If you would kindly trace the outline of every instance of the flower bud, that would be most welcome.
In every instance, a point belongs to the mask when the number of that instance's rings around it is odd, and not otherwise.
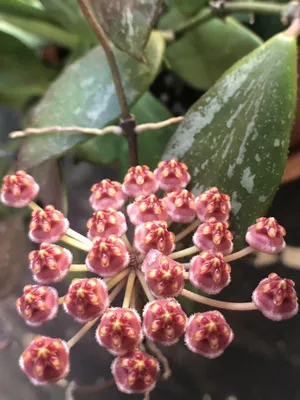
[[[101,316],[109,305],[108,293],[106,285],[103,280],[96,278],[87,278],[79,279],[73,279],[67,293],[64,297],[64,301],[63,305],[66,312],[70,315],[77,321],[81,323],[85,323],[92,320],[98,316]]]
[[[271,273],[268,277],[262,280],[254,291],[252,297],[252,299],[256,306],[262,313],[265,317],[275,321],[279,321],[290,318],[297,314],[298,310],[298,301],[296,292],[294,288],[295,284],[292,280],[279,277],[276,273]]]
[[[69,349],[67,343],[60,339],[41,336],[36,336],[22,354],[19,360],[19,364],[21,369],[27,376],[34,385],[44,385],[57,382],[67,376],[70,368],[69,357]]]
[[[27,206],[37,195],[39,191],[39,186],[36,182],[32,176],[28,175],[25,171],[20,170],[12,175],[8,175],[4,176],[3,180],[3,184],[1,190],[1,202],[6,205],[10,207],[21,208]]]
[[[96,237],[101,237],[106,238],[111,235],[115,235],[120,238],[127,230],[127,226],[125,217],[123,213],[116,210],[112,208],[107,209],[102,211],[94,211],[92,218],[88,219],[87,226],[89,230],[87,235],[89,239]]]
[[[149,257],[149,253],[156,251],[152,249],[147,255],[142,266],[142,269],[144,273],[147,284],[150,290],[155,297],[174,297],[178,296],[181,292],[184,286],[184,269],[182,265],[158,252],[160,256],[156,257],[156,261],[149,266]],[[150,258],[152,258],[151,253]]]
[[[176,159],[172,159],[168,161],[162,161],[158,164],[158,168],[154,172],[155,176],[159,183],[159,188],[167,192],[171,192],[177,190],[185,188],[189,182],[191,178],[189,173],[187,172],[188,168],[186,164],[178,161]]]
[[[200,354],[211,359],[219,357],[233,340],[234,335],[230,327],[222,314],[218,311],[209,311],[207,312],[194,314],[189,319],[185,335],[186,346],[193,352]]]
[[[95,211],[108,209],[109,208],[113,208],[119,210],[124,204],[128,197],[123,193],[121,183],[107,179],[104,179],[98,183],[94,184],[91,189],[92,194],[89,199],[91,206]]]
[[[69,271],[70,265],[71,267],[73,257],[70,251],[57,245],[48,243],[41,243],[40,250],[35,250],[30,252],[29,256],[30,264],[30,268],[33,274],[34,279],[39,283],[46,284],[60,282],[65,278]]]
[[[146,196],[155,193],[158,189],[158,183],[152,171],[150,171],[149,167],[145,165],[140,166],[135,166],[130,168],[124,178],[123,189],[124,193],[131,197],[136,197],[142,195]]]
[[[279,225],[275,218],[267,218],[263,217],[257,219],[255,224],[249,227],[246,236],[246,240],[249,245],[256,250],[265,253],[277,253],[281,252],[285,248],[286,244],[283,237],[287,234],[285,230],[281,225]]]
[[[145,352],[144,352],[136,348],[133,352],[122,357],[117,357],[113,362],[111,368],[115,382],[119,391],[130,394],[135,393],[143,393],[148,392],[154,389],[156,383],[159,370],[159,365],[156,359]]]
[[[143,223],[151,221],[166,220],[167,218],[167,212],[166,205],[163,199],[160,199],[153,194],[145,196],[143,195],[137,197],[134,202],[127,207],[127,213],[130,220],[134,225],[139,225]]]
[[[193,237],[193,242],[195,246],[202,250],[215,253],[220,252],[225,255],[231,253],[233,249],[233,245],[232,241],[233,237],[231,232],[227,229],[229,225],[227,222],[218,222],[215,217],[210,218],[204,223],[199,226]]]
[[[180,223],[188,223],[192,222],[195,218],[196,214],[195,209],[194,195],[190,192],[184,189],[182,190],[177,190],[173,192],[168,193],[164,199],[166,203],[169,217],[175,222]]]
[[[90,271],[99,275],[103,277],[111,277],[117,275],[121,271],[128,266],[129,262],[129,254],[126,247],[125,243],[121,239],[114,235],[112,235],[107,238],[103,238],[97,237],[93,239],[93,246],[88,254],[85,262],[87,267]]]
[[[159,343],[163,345],[168,346],[175,344],[184,333],[186,328],[187,318],[180,305],[174,298],[157,300],[147,303],[145,306],[143,314],[143,330],[146,337],[151,340]]]
[[[55,318],[57,314],[58,308],[58,296],[57,292],[54,288],[45,286],[31,285],[26,285],[23,290],[23,296],[17,299],[16,304],[17,311],[20,315],[25,321],[27,325],[37,327],[35,326],[40,326],[46,322],[51,320]]]
[[[147,222],[143,224],[136,227],[134,237],[134,246],[140,253],[144,254],[148,253],[151,249],[155,249],[166,255],[170,254],[174,250],[175,246],[175,235],[167,229],[167,223],[164,221],[153,221],[151,222]]]
[[[32,212],[32,217],[31,221],[29,225],[29,238],[34,242],[38,243],[45,242],[54,243],[60,240],[65,233],[69,227],[69,222],[60,211],[56,210],[53,205],[47,205],[44,209],[40,210],[36,210]]]
[[[230,274],[231,270],[230,265],[224,262],[222,253],[215,253],[201,252],[200,255],[196,256],[191,259],[189,273],[189,279],[193,286],[210,295],[219,293],[220,291],[230,283],[231,279]]]
[[[197,197],[195,202],[196,206],[196,210],[197,216],[201,221],[205,221],[209,218],[214,217],[219,221],[226,221],[229,217],[231,209],[230,196],[219,192],[219,190],[215,187],[214,187],[201,194]]]
[[[102,317],[96,332],[96,338],[99,344],[107,349],[111,353],[115,355],[120,356],[130,353],[136,347],[140,344],[143,338],[141,324],[140,316],[134,309],[122,308],[109,308]]]

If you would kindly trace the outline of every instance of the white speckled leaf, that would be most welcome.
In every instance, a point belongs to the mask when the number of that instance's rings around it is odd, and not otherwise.
[[[292,124],[294,117],[296,98],[296,40],[280,33],[237,63],[197,102],[193,106],[169,143],[164,154],[165,159],[175,156],[189,165],[192,178],[192,186],[194,193],[198,194],[210,187],[215,185],[232,196],[232,228],[235,234],[235,245],[237,249],[243,246],[245,231],[257,218],[265,213],[280,183],[285,166]]]
[[[31,119],[31,126],[41,127],[57,125],[68,126],[72,125],[101,128],[120,116],[120,109],[111,74],[104,52],[101,47],[97,47],[82,58],[67,68],[51,86],[44,97],[35,109]],[[163,39],[159,33],[153,32],[145,50],[146,64],[140,63],[126,54],[115,49],[115,53],[126,95],[129,104],[133,105],[148,88],[157,75],[164,54],[165,44]],[[79,143],[87,140],[87,135],[68,133],[60,133],[28,137],[22,146],[19,156],[21,165],[25,169],[35,166],[50,158],[59,156],[71,149]],[[102,137],[104,147],[111,139],[111,135]]]
[[[125,52],[138,59],[143,59],[143,50],[147,42],[153,25],[158,15],[162,2],[161,0],[89,0],[92,6],[99,23],[116,47]]]

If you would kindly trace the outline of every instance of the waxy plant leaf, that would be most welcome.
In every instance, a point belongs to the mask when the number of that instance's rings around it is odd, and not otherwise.
[[[209,89],[223,73],[241,58],[263,43],[260,38],[248,29],[243,26],[233,18],[226,18],[224,21],[216,18],[198,26],[190,31],[185,33],[183,37],[168,46],[166,54],[170,67],[182,78],[192,86],[204,90]],[[177,27],[189,19],[175,8],[162,19],[160,26],[165,29]]]
[[[163,158],[177,157],[189,165],[192,178],[192,189],[197,195],[213,185],[231,196],[232,202],[231,227],[235,235],[235,249],[241,248],[244,243],[244,236],[248,226],[252,224],[257,217],[264,215],[280,183],[285,166],[292,124],[294,118],[296,97],[296,39],[285,34],[279,34],[238,62],[197,102],[193,105],[168,145]]]
[[[89,0],[99,23],[116,47],[136,58],[142,60],[143,58],[143,50],[149,38],[152,27],[159,13],[162,2],[161,0]]]
[[[69,66],[51,86],[42,100],[34,111],[30,125],[37,127],[59,125],[65,126],[76,125],[86,127],[102,128],[110,122],[116,120],[120,114],[119,104],[111,74],[104,51],[101,47],[97,47],[75,63]],[[148,88],[158,73],[164,54],[165,44],[161,35],[154,31],[145,50],[146,64],[140,63],[126,54],[117,50],[114,50],[128,102],[132,106]],[[24,169],[35,166],[52,157],[58,157],[89,137],[85,135],[73,133],[59,133],[28,137],[24,143],[19,155],[21,164]],[[103,136],[103,145],[111,140],[110,135]]]

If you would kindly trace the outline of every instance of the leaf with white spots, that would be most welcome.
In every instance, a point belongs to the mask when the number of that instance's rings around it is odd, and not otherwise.
[[[41,127],[57,125],[66,126],[71,126],[75,125],[84,127],[101,128],[118,118],[120,114],[120,109],[111,74],[104,52],[101,47],[97,47],[73,64],[69,66],[51,86],[45,96],[34,110],[30,126]],[[146,64],[140,63],[126,54],[115,49],[114,50],[125,92],[129,105],[133,105],[148,88],[157,75],[163,58],[165,46],[162,36],[158,32],[153,32],[145,50]],[[79,143],[86,141],[88,137],[81,134],[63,133],[37,135],[29,137],[24,141],[19,154],[19,158],[22,168],[27,169],[35,166],[52,157],[57,157],[70,150]],[[102,138],[102,143],[106,148],[108,152],[113,150],[115,136],[107,135]]]
[[[244,236],[248,226],[252,224],[257,217],[264,215],[280,183],[285,167],[291,129],[294,117],[296,98],[296,39],[280,33],[238,62],[199,100],[191,108],[169,143],[164,154],[164,160],[176,156],[188,164],[192,179],[193,192],[197,194],[214,185],[231,196],[232,204],[231,227],[235,235],[235,248],[238,249],[244,246]]]
[[[116,47],[136,58],[142,60],[144,55],[143,50],[149,38],[152,27],[159,13],[162,2],[161,0],[90,0],[95,15],[99,23]]]

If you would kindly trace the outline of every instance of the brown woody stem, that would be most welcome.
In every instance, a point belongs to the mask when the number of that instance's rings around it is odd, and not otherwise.
[[[84,15],[90,24],[99,40],[105,52],[113,78],[121,110],[121,127],[126,134],[128,141],[129,154],[131,165],[138,165],[137,136],[135,130],[136,124],[134,116],[131,116],[120,74],[114,54],[105,34],[91,10],[89,0],[78,0],[79,5]]]
[[[201,295],[194,293],[185,289],[183,289],[181,293],[181,295],[193,301],[206,305],[217,308],[235,311],[249,311],[256,310],[257,308],[253,302],[239,303],[221,301],[210,298],[205,297]]]

